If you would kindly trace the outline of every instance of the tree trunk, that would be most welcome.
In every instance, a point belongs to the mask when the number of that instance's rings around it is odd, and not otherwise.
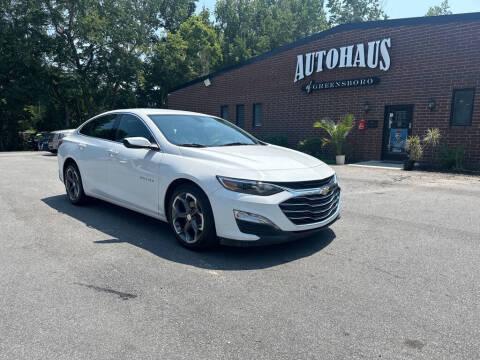
[[[64,103],[65,121],[65,128],[68,129],[70,128],[70,112],[68,106],[68,105],[65,101]]]

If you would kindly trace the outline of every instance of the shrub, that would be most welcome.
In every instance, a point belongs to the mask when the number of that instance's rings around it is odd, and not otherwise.
[[[439,142],[441,138],[441,134],[439,129],[437,128],[430,128],[432,129],[427,129],[426,134],[423,140],[425,144],[431,146],[432,148],[436,148],[439,144]]]
[[[409,159],[412,161],[419,161],[423,158],[424,150],[428,147],[434,149],[438,146],[441,136],[439,128],[427,129],[425,136],[421,140],[419,136],[413,136],[409,137],[406,141],[406,149],[408,153]]]
[[[307,140],[300,141],[297,147],[298,150],[305,153],[315,157],[327,163],[334,163],[334,158],[330,152],[322,146],[323,139],[316,137],[315,138],[305,139]]]
[[[454,148],[448,147],[444,145],[439,148],[440,160],[440,167],[443,169],[448,169],[459,170],[463,169],[463,162],[465,154],[465,149],[463,145],[459,145]]]
[[[277,135],[270,135],[262,138],[262,140],[268,143],[280,146],[287,147],[288,147],[288,140],[287,136],[283,135]]]
[[[406,141],[406,149],[408,153],[409,159],[413,161],[420,161],[423,155],[423,149],[420,138],[417,136],[410,136]]]

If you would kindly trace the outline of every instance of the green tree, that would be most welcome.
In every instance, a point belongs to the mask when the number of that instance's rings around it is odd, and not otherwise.
[[[448,15],[452,14],[452,12],[449,5],[448,0],[444,0],[440,5],[430,7],[426,14],[426,16],[431,16]]]
[[[42,64],[42,55],[47,44],[44,28],[45,17],[39,1],[16,1],[0,0],[0,134],[0,151],[19,149],[21,145],[18,132],[24,130],[35,127],[45,109],[43,104],[48,100],[44,94],[45,68]]]
[[[48,55],[52,87],[52,93],[62,109],[65,109],[65,117],[69,119],[69,108],[74,111],[78,123],[100,111],[117,107],[136,106],[135,92],[142,84],[142,59],[148,55],[152,45],[161,35],[162,30],[173,31],[193,13],[195,5],[194,0],[149,0],[143,1],[121,0],[105,0],[100,2],[95,0],[43,0],[48,16],[48,25],[51,30],[52,51]]]
[[[333,26],[346,23],[387,19],[388,17],[383,10],[380,0],[328,0],[327,7],[329,14],[329,25]]]
[[[145,105],[165,107],[167,94],[171,88],[193,79],[217,70],[222,60],[222,54],[218,36],[209,18],[209,12],[205,10],[197,16],[193,16],[180,25],[177,31],[168,32],[166,36],[153,47],[152,55],[145,65],[145,93],[150,101]]]
[[[222,65],[227,66],[246,60],[251,57],[271,50],[280,46],[328,28],[327,26],[323,0],[217,0],[215,10],[217,30],[221,36],[222,49],[224,60]]]

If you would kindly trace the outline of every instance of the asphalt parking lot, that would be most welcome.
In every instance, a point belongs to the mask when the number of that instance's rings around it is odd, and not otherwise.
[[[45,153],[1,153],[0,161],[0,359],[374,359],[479,359],[480,352],[480,177],[474,177],[345,166],[336,168],[343,191],[342,219],[317,237],[287,244],[262,248],[220,248],[210,252],[194,253],[179,246],[164,223],[100,201],[85,207],[75,207],[69,204],[57,175],[56,157]]]

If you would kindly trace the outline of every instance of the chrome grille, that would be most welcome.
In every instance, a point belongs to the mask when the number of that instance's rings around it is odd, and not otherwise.
[[[336,186],[325,195],[317,194],[300,195],[289,199],[279,205],[284,214],[296,225],[304,225],[324,221],[336,212],[339,204],[340,194],[340,188]]]

